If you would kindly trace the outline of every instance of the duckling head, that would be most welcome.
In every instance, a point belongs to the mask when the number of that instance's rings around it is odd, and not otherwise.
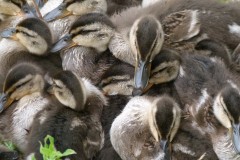
[[[74,15],[83,15],[89,13],[106,13],[107,9],[107,4],[106,0],[64,0],[62,4],[61,4],[56,8],[50,12],[45,15],[44,18],[47,22],[58,19],[63,18],[67,16]]]
[[[146,92],[155,84],[155,85],[169,82],[175,80],[179,74],[181,65],[181,58],[179,54],[173,50],[167,49],[162,49],[159,54],[155,56],[154,60],[152,62],[150,74],[149,79],[149,81],[147,85],[144,89],[140,89],[135,87],[132,94],[135,96],[136,95],[140,95]]]
[[[37,18],[27,18],[17,24],[18,25],[14,28],[7,29],[2,32],[1,35],[4,38],[9,38],[19,42],[20,43],[31,53],[37,55],[45,55],[50,48],[52,44],[52,39],[51,32],[47,24],[43,21]]]
[[[52,86],[47,89],[48,93],[54,95],[59,102],[66,106],[75,110],[79,111],[83,110],[86,102],[86,90],[84,85],[83,84],[82,80],[81,80],[74,74],[70,71],[62,71],[56,75],[51,79],[47,82]]]
[[[13,67],[8,73],[4,82],[3,91],[3,92],[0,98],[0,112],[1,112],[12,104],[13,102],[18,100],[27,95],[29,95],[36,92],[42,92],[44,87],[44,80],[42,76],[42,69],[37,66],[33,64],[29,63],[22,63]]]
[[[171,155],[170,144],[172,141],[175,135],[176,134],[180,124],[181,114],[181,110],[178,104],[171,98],[167,96],[162,96],[154,101],[149,114],[149,122],[150,130],[153,136],[157,142],[161,141],[160,142],[161,147],[165,153],[164,160],[168,160],[171,159]]]
[[[232,140],[236,151],[239,155],[240,151],[240,104],[240,93],[238,89],[234,87],[230,86],[228,86],[223,89],[219,93],[214,101],[213,106],[213,112],[215,116],[222,125],[229,130],[229,131],[232,136]]]
[[[28,4],[26,0],[0,0],[0,13],[12,16],[18,16],[31,15],[35,15],[34,12],[35,14],[35,9],[31,6]]]
[[[151,64],[154,58],[160,51],[162,47],[164,39],[164,33],[162,27],[160,23],[155,17],[149,15],[140,18],[136,20],[131,28],[129,38],[131,47],[136,61],[135,70],[135,80],[134,78],[136,88],[142,90],[146,87],[148,83],[151,70]]]
[[[106,15],[98,13],[90,13],[80,17],[71,27],[69,33],[61,38],[53,47],[51,51],[56,52],[62,49],[67,48],[73,47],[78,45],[80,46],[89,47],[94,49],[98,52],[102,52],[106,50],[108,48],[108,44],[110,40],[114,33],[114,27],[112,23],[108,17]]]

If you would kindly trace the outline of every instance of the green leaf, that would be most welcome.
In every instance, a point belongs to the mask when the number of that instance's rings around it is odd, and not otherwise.
[[[73,154],[77,154],[76,153],[75,151],[71,149],[67,149],[64,153],[60,153],[62,152],[56,150],[54,143],[54,138],[52,136],[48,135],[44,138],[44,144],[43,144],[40,142],[39,141],[40,145],[40,153],[42,154],[43,158],[43,160],[62,160],[59,158]]]
[[[45,137],[45,140],[48,141],[49,141],[49,145],[48,148],[53,151],[55,150],[54,142],[54,138],[52,136],[48,135]],[[46,143],[47,142],[45,142],[45,143]]]
[[[74,154],[78,154],[73,150],[71,149],[67,149],[62,155],[62,156],[66,156]]]
[[[3,143],[9,150],[14,151],[16,148],[14,144],[10,141],[4,141]]]

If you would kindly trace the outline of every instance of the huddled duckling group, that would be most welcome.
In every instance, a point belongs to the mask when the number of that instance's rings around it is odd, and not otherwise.
[[[0,141],[10,141],[16,145],[18,151],[12,151],[0,143],[0,160],[43,159],[40,149],[40,144],[48,134],[55,138],[55,148],[62,153],[67,149],[72,149],[77,153],[63,158],[73,160],[205,160],[240,160],[240,24],[240,2],[232,2],[224,3],[216,0],[88,0],[0,0]]]

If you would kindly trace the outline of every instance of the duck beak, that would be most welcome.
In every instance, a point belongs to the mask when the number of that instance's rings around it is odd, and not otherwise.
[[[69,34],[66,35],[59,40],[59,41],[55,43],[51,50],[52,54],[53,53],[57,52],[63,49],[67,49],[77,45],[77,44],[72,41],[72,36]]]
[[[169,145],[169,141],[167,140],[161,140],[160,143],[160,145],[164,152],[164,160],[171,160],[171,153]]]
[[[0,98],[0,114],[2,112],[12,104],[14,100],[10,98],[8,94],[3,93]]]
[[[32,6],[30,6],[27,2],[23,4],[21,10],[22,11],[18,13],[19,16],[24,17],[25,15],[30,16],[38,17],[38,15],[36,13],[36,9]]]
[[[232,130],[233,138],[233,143],[235,147],[236,152],[239,154],[240,152],[240,124],[233,124],[233,132]]]
[[[63,18],[67,16],[72,15],[72,12],[68,11],[66,8],[66,3],[63,3],[61,4],[56,8],[55,9],[48,13],[43,17],[45,21],[49,22],[55,20]]]
[[[146,61],[142,61],[138,62],[138,63],[135,68],[135,73],[134,82],[135,88],[139,91],[136,93],[141,94],[142,94],[143,90],[145,89],[148,84],[150,73],[151,68],[151,64],[147,59]]]
[[[0,34],[2,38],[6,38],[11,39],[17,41],[18,41],[18,38],[16,36],[16,29],[14,28],[11,28],[3,30]]]

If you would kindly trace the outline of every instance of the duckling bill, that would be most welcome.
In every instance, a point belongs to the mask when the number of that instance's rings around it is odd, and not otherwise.
[[[3,92],[0,98],[0,113],[4,111],[2,110],[4,110],[11,105],[14,100],[10,98],[8,94],[4,93]]]

